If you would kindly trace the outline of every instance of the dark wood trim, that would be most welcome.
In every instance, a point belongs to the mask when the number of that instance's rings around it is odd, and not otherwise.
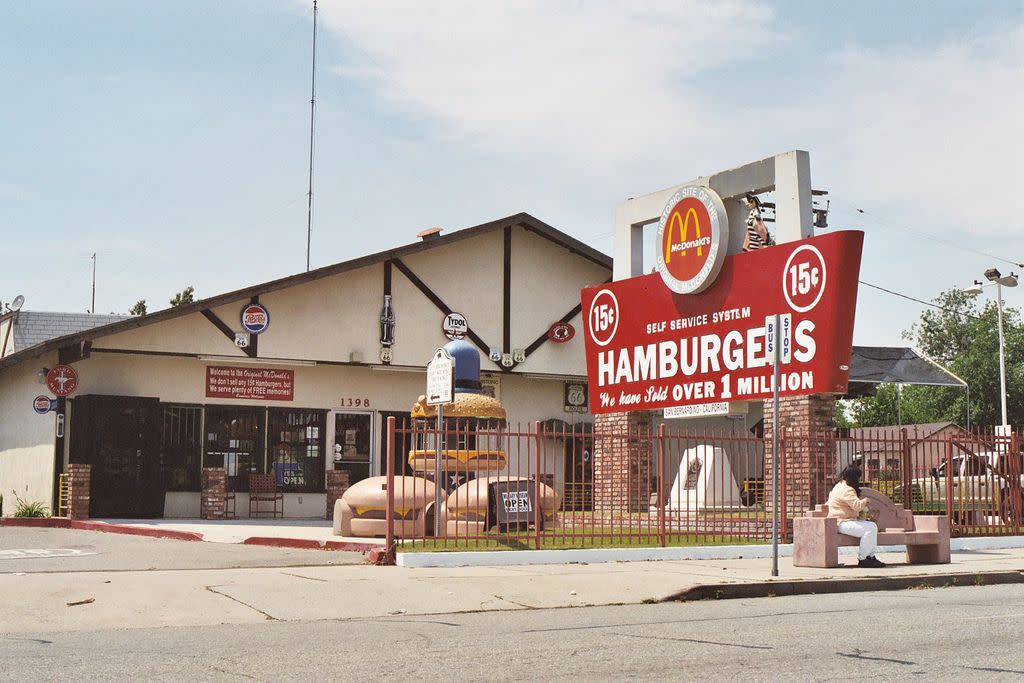
[[[512,227],[507,225],[504,229],[503,242],[503,344],[502,349],[504,353],[511,353],[511,257]]]
[[[56,415],[63,416],[64,420],[64,424],[63,435],[55,437],[54,471],[52,497],[52,516],[58,516],[59,498],[59,481],[60,475],[64,473],[64,444],[67,437],[69,422],[67,418],[67,407],[68,403],[66,397],[57,397],[58,405]],[[66,501],[69,508],[70,506],[70,501]]]
[[[383,275],[383,295],[392,295],[392,260],[390,259],[384,262]]]
[[[398,258],[393,258],[393,263],[420,292],[438,308],[445,316],[454,311],[419,278],[414,274],[402,260]],[[489,346],[470,328],[467,333],[467,335],[486,357],[490,354]]]
[[[96,347],[91,350],[95,353],[120,354],[129,355],[147,355],[167,357],[196,358],[201,354],[191,353],[144,350],[126,349],[117,349]]]
[[[259,334],[250,334],[250,338],[248,348],[244,349],[249,356],[253,358],[258,358],[258,344]],[[250,303],[255,304],[260,304],[260,303],[258,294],[251,297]]]
[[[132,355],[145,355],[163,357],[171,357],[195,359],[204,354],[174,352],[128,349],[94,348],[93,352],[98,353]],[[371,367],[371,364],[364,362],[357,362],[310,359],[290,359],[306,363],[311,362],[320,365],[359,367]],[[268,365],[275,365],[275,360],[277,365],[287,364],[289,359],[269,359],[261,358]],[[407,367],[413,370],[422,371],[422,368],[416,368],[412,366],[390,366],[396,369]],[[224,356],[222,360],[216,362],[232,363],[231,357]]]
[[[234,347],[235,331],[209,309],[202,309],[201,313],[206,318],[226,336],[231,342]],[[248,357],[252,358],[256,357],[251,346],[243,349]],[[251,340],[258,335],[250,335]]]
[[[579,249],[567,245],[564,241],[549,233],[526,223],[519,223],[518,225],[526,230],[552,242],[564,248],[570,253],[576,255],[605,268],[609,267],[608,262],[595,257],[595,256]]]

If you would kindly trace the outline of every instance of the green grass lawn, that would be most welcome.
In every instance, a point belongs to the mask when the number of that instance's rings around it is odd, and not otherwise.
[[[491,532],[478,538],[462,539],[410,539],[398,544],[398,552],[501,550],[532,550],[536,548],[534,534],[526,532],[503,534]],[[577,533],[571,536],[557,531],[541,532],[540,549],[624,548],[628,547],[645,548],[660,546],[657,533],[638,535],[623,535],[623,529],[615,529],[616,536],[611,537],[611,529],[594,528],[584,531],[577,529]],[[666,537],[666,547],[686,547],[732,545],[762,545],[770,543],[770,539],[753,539],[746,537],[702,534],[668,533]]]

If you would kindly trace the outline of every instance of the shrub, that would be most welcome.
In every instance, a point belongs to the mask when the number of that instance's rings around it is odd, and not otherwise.
[[[26,501],[19,497],[16,492],[14,493],[16,505],[12,517],[31,517],[36,518],[49,516],[49,512],[41,502],[33,501]]]

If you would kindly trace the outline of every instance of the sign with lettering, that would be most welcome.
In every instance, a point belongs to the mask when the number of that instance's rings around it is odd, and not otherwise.
[[[69,365],[60,364],[49,370],[46,376],[46,384],[52,393],[59,397],[65,397],[74,392],[79,382],[79,378],[76,370]]]
[[[240,321],[244,329],[251,334],[259,334],[265,331],[269,327],[270,321],[270,316],[268,310],[260,304],[254,303],[244,305],[240,313]]]
[[[521,480],[499,480],[488,485],[489,491],[490,521],[491,525],[497,524],[500,531],[507,531],[510,527],[517,528],[525,528],[534,522],[534,481],[523,479]]]
[[[266,368],[256,368],[221,366],[208,366],[206,374],[206,397],[211,398],[223,398],[276,401],[292,401],[294,397],[294,371]]]
[[[836,231],[825,235],[726,257],[714,283],[699,293],[680,294],[667,287],[658,272],[581,290],[591,412],[595,414],[769,398],[772,394],[773,380],[768,351],[769,344],[780,343],[780,396],[820,393],[845,393],[848,379],[863,233],[858,231]],[[781,313],[780,330],[766,330],[765,319]]]

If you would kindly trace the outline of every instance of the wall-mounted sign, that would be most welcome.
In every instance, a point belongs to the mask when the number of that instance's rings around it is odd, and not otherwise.
[[[380,328],[380,344],[384,347],[390,347],[394,344],[395,338],[395,316],[392,307],[392,295],[385,294],[382,310],[379,318]]]
[[[729,415],[729,402],[716,402],[710,403],[681,406],[664,407],[664,418],[671,419],[690,418]]]
[[[564,395],[563,408],[564,412],[577,413],[587,413],[589,408],[588,403],[587,384],[584,382],[574,382],[568,381],[564,383]]]
[[[234,342],[238,348],[247,348],[250,343],[250,334],[246,332],[236,332]]]
[[[515,364],[512,353],[503,353],[501,359],[501,364],[503,367],[510,368]]]
[[[33,401],[33,409],[38,414],[44,414],[57,409],[57,400],[44,395],[38,395]]]
[[[513,349],[512,354],[513,361],[518,364],[526,361],[526,353],[524,349]]]
[[[269,326],[270,322],[270,318],[268,310],[260,304],[254,303],[248,303],[241,309],[240,318],[241,324],[246,331],[252,334],[259,334],[265,331]]]
[[[221,366],[208,366],[206,376],[206,396],[210,398],[224,398],[262,400],[292,401],[294,397],[294,371],[265,368],[252,368]]]
[[[575,334],[575,330],[574,326],[567,322],[559,321],[551,325],[546,335],[550,341],[557,343],[565,343],[571,340]]]
[[[715,284],[698,294],[680,295],[667,288],[658,274],[640,276],[582,290],[582,299],[591,413],[603,413],[771,398],[774,376],[768,360],[765,316],[792,315],[779,327],[791,336],[779,344],[791,357],[781,368],[779,392],[782,396],[845,392],[847,387],[863,233],[855,231],[838,231],[817,237],[726,257]]]
[[[59,397],[65,397],[71,394],[77,387],[79,380],[77,372],[72,366],[62,364],[50,369],[46,377],[46,382],[47,386],[52,393]]]
[[[456,312],[452,312],[445,316],[442,323],[442,330],[446,337],[451,340],[463,340],[468,332],[468,323],[466,317]]]
[[[484,394],[496,399],[500,404],[501,398],[500,392],[501,378],[501,373],[481,373],[480,381],[481,383],[481,390]]]
[[[490,346],[489,351],[489,359],[496,363],[500,363],[502,359],[502,354],[501,350]]]
[[[684,294],[700,292],[713,283],[724,261],[728,246],[728,219],[722,199],[712,189],[702,186],[686,186],[677,191],[667,204],[660,219],[657,235],[657,269],[665,285],[674,292]]]

